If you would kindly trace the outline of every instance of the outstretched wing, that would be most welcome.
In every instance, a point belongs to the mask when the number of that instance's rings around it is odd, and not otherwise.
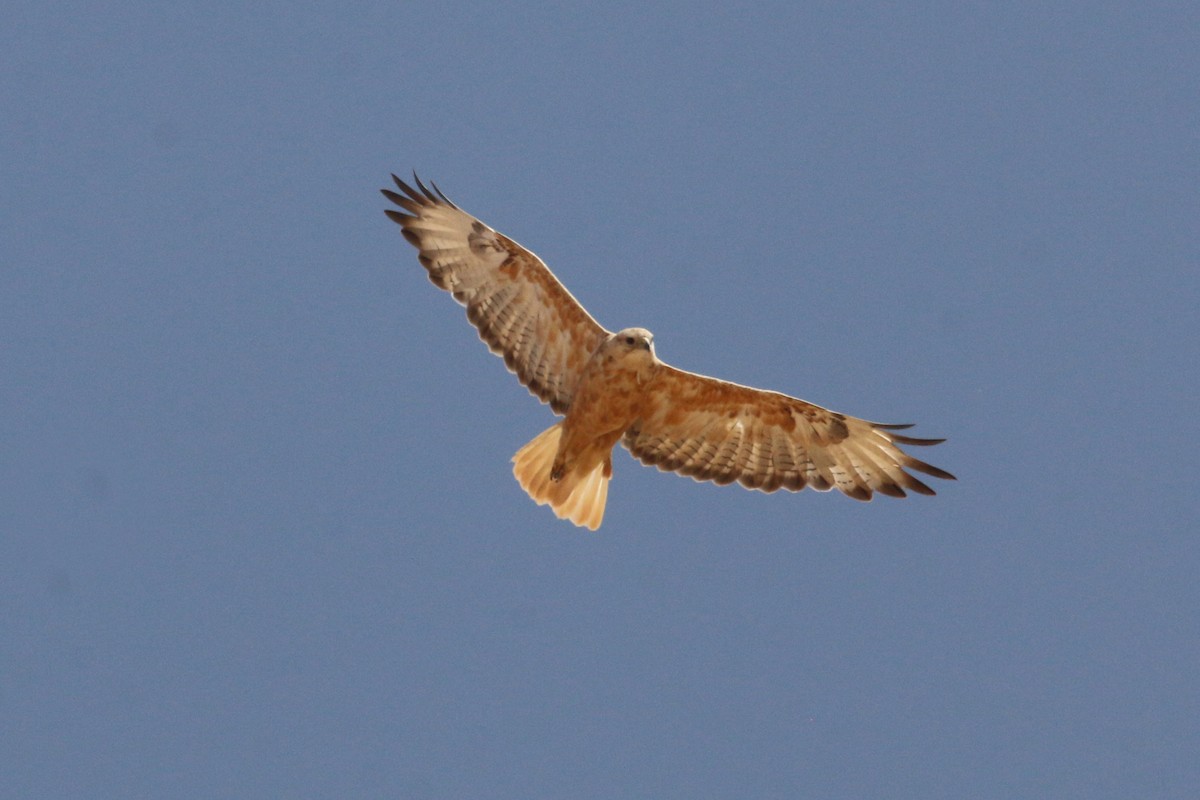
[[[641,417],[626,433],[622,444],[643,463],[722,485],[737,481],[748,488],[771,492],[781,488],[798,491],[808,486],[823,492],[835,487],[854,499],[869,500],[874,492],[905,498],[906,489],[931,496],[935,492],[905,468],[952,481],[954,476],[904,453],[897,445],[934,445],[944,440],[911,438],[894,433],[909,425],[884,425],[846,416],[786,395],[750,388],[673,368],[664,364],[647,388],[647,400]]]
[[[560,413],[565,413],[588,359],[608,334],[586,311],[537,256],[454,205],[435,185],[431,191],[414,174],[417,190],[392,175],[400,193],[382,189],[384,195],[407,213],[389,209],[384,212],[401,226],[405,238],[419,251],[419,259],[434,284],[452,293],[491,350],[504,358],[506,365],[534,395]]]

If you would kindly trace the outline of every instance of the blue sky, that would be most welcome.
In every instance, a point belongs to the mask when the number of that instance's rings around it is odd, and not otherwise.
[[[781,3],[717,9],[695,4],[270,3],[248,6],[16,2],[0,35],[0,549],[0,795],[16,797],[622,797],[1185,798],[1200,784],[1200,506],[1191,471],[1198,432],[1200,263],[1200,11],[1186,3]],[[618,452],[604,528],[583,533],[529,502],[509,473],[510,454],[553,421],[477,339],[459,307],[429,283],[378,196],[390,173],[416,168],[470,212],[537,252],[606,327],[647,326],[664,361],[950,439],[922,456],[960,476],[935,497],[861,504],[833,494],[764,495],[660,474]]]

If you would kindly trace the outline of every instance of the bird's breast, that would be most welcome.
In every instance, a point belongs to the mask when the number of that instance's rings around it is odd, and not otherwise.
[[[617,361],[603,364],[592,364],[583,377],[567,414],[566,424],[583,434],[598,437],[617,431],[623,432],[640,416],[644,399],[644,387],[648,381],[644,369],[631,369]]]

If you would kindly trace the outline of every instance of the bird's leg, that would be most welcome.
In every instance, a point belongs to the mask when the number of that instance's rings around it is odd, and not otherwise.
[[[555,459],[552,465],[550,475],[551,481],[558,482],[563,478],[566,469],[565,460],[560,456]]]

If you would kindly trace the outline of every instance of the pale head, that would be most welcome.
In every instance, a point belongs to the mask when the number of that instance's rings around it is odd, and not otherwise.
[[[596,354],[605,363],[616,362],[640,370],[644,367],[658,363],[654,350],[653,336],[648,330],[641,328],[626,328],[616,333],[610,334],[598,349]]]
[[[652,357],[654,356],[653,333],[643,328],[634,327],[624,329],[612,335],[606,343],[607,347],[618,352],[639,352],[647,353]]]

